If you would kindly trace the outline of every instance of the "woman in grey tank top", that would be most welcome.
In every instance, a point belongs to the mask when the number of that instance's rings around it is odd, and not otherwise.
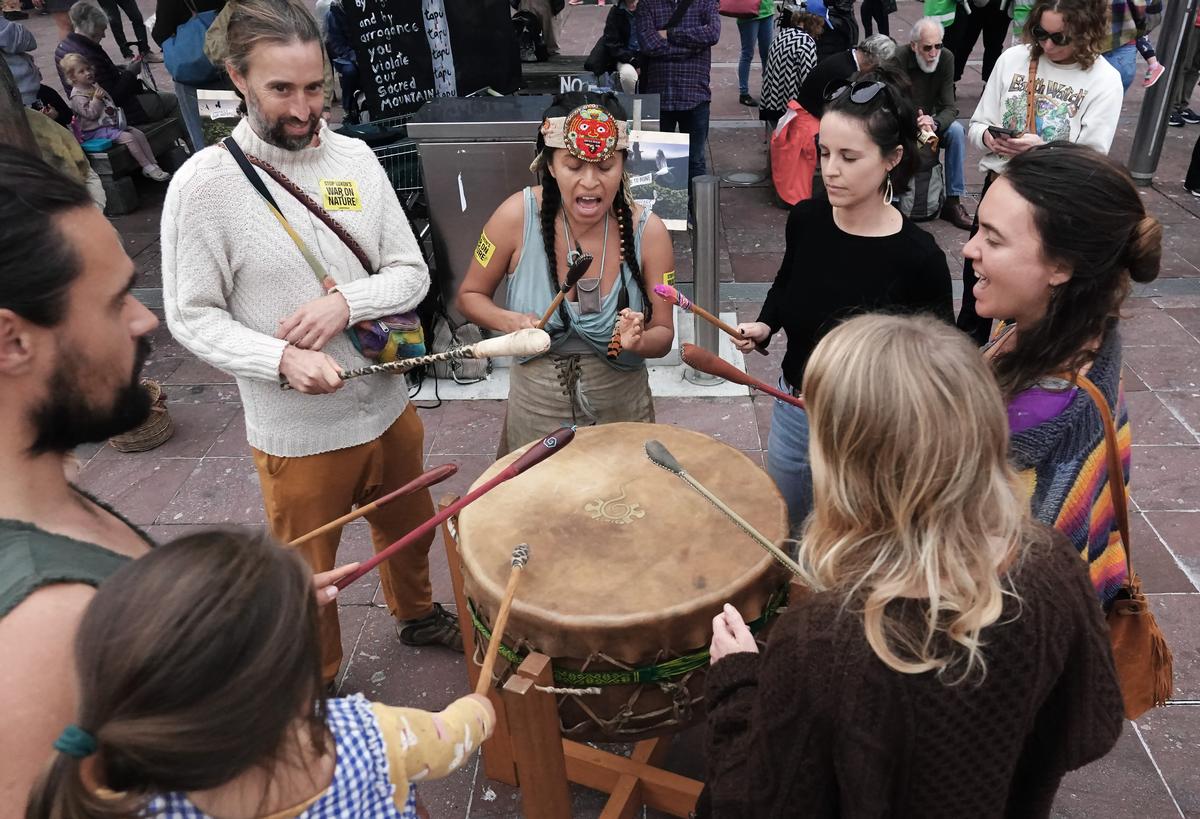
[[[557,96],[545,113],[532,168],[542,184],[514,194],[500,206],[485,225],[457,299],[457,308],[480,327],[504,333],[535,325],[550,304],[578,251],[591,254],[593,263],[547,324],[553,342],[548,353],[519,362],[511,370],[509,399],[500,455],[547,434],[568,422],[582,424],[654,420],[645,359],[663,356],[670,348],[674,334],[671,307],[651,304],[650,288],[673,270],[673,250],[667,230],[659,217],[633,205],[624,171],[627,142],[624,112],[614,96],[576,93]],[[507,284],[507,306],[497,306],[493,296],[502,280]]]

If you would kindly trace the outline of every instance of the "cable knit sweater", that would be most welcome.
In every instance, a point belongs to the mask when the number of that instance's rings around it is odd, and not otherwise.
[[[381,376],[351,380],[335,393],[320,396],[280,390],[279,364],[286,343],[274,336],[279,322],[304,304],[325,294],[300,252],[229,154],[217,145],[198,152],[173,176],[162,211],[162,263],[165,313],[170,331],[183,346],[211,365],[235,375],[245,409],[247,436],[252,447],[276,456],[300,457],[371,442],[390,426],[408,404],[404,378]],[[352,180],[357,186],[362,210],[336,210],[331,213],[361,245],[378,273],[370,276],[338,237],[273,180],[259,172],[289,222],[337,283],[350,308],[350,323],[414,309],[428,290],[429,274],[407,219],[379,162],[366,144],[322,127],[319,147],[290,152],[263,142],[243,119],[233,136],[245,152],[273,165],[318,202],[322,202],[321,180]],[[323,348],[344,370],[368,363],[342,332]]]
[[[1030,494],[1033,516],[1057,529],[1069,538],[1077,553],[1086,560],[1097,595],[1107,609],[1127,576],[1125,556],[1111,499],[1105,439],[1101,416],[1086,391],[1076,388],[1068,406],[1056,416],[1029,429],[1012,434],[1009,456],[1024,478]],[[1111,324],[1087,375],[1106,397],[1113,415],[1124,472],[1121,479],[1127,487],[1130,473],[1131,442],[1130,425],[1121,382],[1121,346],[1116,322]]]
[[[1008,596],[1000,619],[982,633],[987,672],[981,683],[944,684],[934,673],[902,674],[883,665],[866,641],[861,615],[832,592],[814,593],[799,600],[774,625],[763,654],[734,653],[713,664],[707,675],[706,789],[699,802],[698,815],[742,819],[762,817],[920,817],[924,819],[1047,818],[1062,775],[1106,754],[1121,734],[1123,706],[1104,620],[1081,562],[1062,536],[1039,525],[1031,534],[1029,550],[1011,572],[1018,600]],[[895,601],[889,611],[910,624],[924,612],[915,600]]]

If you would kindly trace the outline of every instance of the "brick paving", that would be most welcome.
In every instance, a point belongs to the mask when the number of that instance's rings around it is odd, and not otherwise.
[[[1159,282],[1138,288],[1124,311],[1125,383],[1134,430],[1133,495],[1137,563],[1155,611],[1176,655],[1176,703],[1128,724],[1118,747],[1106,758],[1066,778],[1054,812],[1059,817],[1200,817],[1200,490],[1200,202],[1183,191],[1181,182],[1198,128],[1168,129],[1155,184],[1141,190],[1149,208],[1166,226],[1163,272]],[[177,434],[154,452],[128,456],[99,445],[81,448],[83,486],[116,506],[160,540],[214,524],[261,526],[264,513],[245,435],[237,389],[231,378],[183,352],[162,326],[146,373],[165,384]],[[340,600],[347,661],[339,677],[340,689],[392,703],[438,709],[467,690],[462,659],[447,651],[405,648],[395,640],[377,584],[359,583]],[[737,310],[743,320],[753,319],[782,255],[785,212],[773,206],[770,188],[721,186],[721,243],[722,309]],[[460,471],[438,491],[460,493],[492,462],[503,412],[501,401],[455,401],[419,411],[426,427],[426,464],[457,463]],[[755,111],[736,104],[737,31],[729,20],[714,54],[711,166],[720,174],[765,168],[765,144]],[[761,399],[657,399],[659,421],[717,434],[761,462],[769,433],[770,405]],[[449,779],[422,785],[423,796],[436,817],[520,817],[519,791],[487,780],[475,759]],[[151,306],[159,303],[161,282],[158,234],[162,187],[138,179],[143,208],[114,221],[140,268],[139,292]],[[563,14],[563,53],[585,54],[602,29],[606,8],[569,5]],[[676,739],[668,766],[684,774],[698,775],[700,736],[694,729]],[[1137,83],[1127,97],[1112,156],[1126,160],[1143,92]],[[957,278],[965,234],[942,221],[925,224],[943,247]],[[52,85],[54,28],[49,18],[33,16],[28,23],[42,43],[36,59]],[[982,89],[977,52],[958,88],[962,117],[968,119]],[[364,524],[348,525],[342,555],[347,561],[369,555],[370,541]],[[452,595],[440,540],[432,549],[434,596],[445,601]],[[891,34],[904,43],[921,6],[912,0],[901,0]],[[769,379],[777,374],[783,346],[776,342],[769,357],[750,357],[750,372]],[[574,789],[576,816],[598,816],[602,801],[597,793]],[[681,281],[690,281],[690,253],[681,238],[676,248]],[[968,171],[969,192],[977,196],[981,184],[973,148]],[[164,91],[171,85],[164,69],[154,67]],[[756,61],[751,86],[756,93],[760,68]]]

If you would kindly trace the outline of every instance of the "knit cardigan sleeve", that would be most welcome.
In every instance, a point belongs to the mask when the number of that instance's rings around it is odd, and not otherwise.
[[[221,185],[202,185],[196,176],[197,163],[213,159],[198,156],[176,174],[169,187],[162,211],[161,231],[164,308],[169,330],[179,343],[207,363],[240,378],[275,381],[279,379],[279,365],[287,342],[252,329],[232,318],[227,298],[233,289],[233,271],[220,218],[227,207]]]
[[[369,258],[379,260],[376,274],[341,283],[337,289],[346,299],[350,312],[349,323],[353,324],[361,320],[378,318],[415,309],[425,297],[430,283],[429,272],[408,219],[396,196],[384,170],[364,143],[360,143],[362,152],[369,155],[358,166],[369,168],[379,179],[379,188],[384,191],[382,206],[384,226],[377,247],[365,249]]]

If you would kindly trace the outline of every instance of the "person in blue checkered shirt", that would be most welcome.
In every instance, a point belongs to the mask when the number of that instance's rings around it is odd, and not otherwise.
[[[326,700],[322,673],[312,575],[299,555],[262,535],[230,531],[211,531],[179,538],[126,565],[101,585],[79,624],[75,658],[81,697],[75,723],[67,726],[54,744],[46,772],[32,793],[27,816],[46,819],[154,816],[163,819],[206,819],[217,816],[253,816],[268,819],[414,819],[423,815],[414,784],[444,777],[463,765],[493,730],[496,716],[486,696],[470,694],[436,713],[369,702],[361,695]]]

